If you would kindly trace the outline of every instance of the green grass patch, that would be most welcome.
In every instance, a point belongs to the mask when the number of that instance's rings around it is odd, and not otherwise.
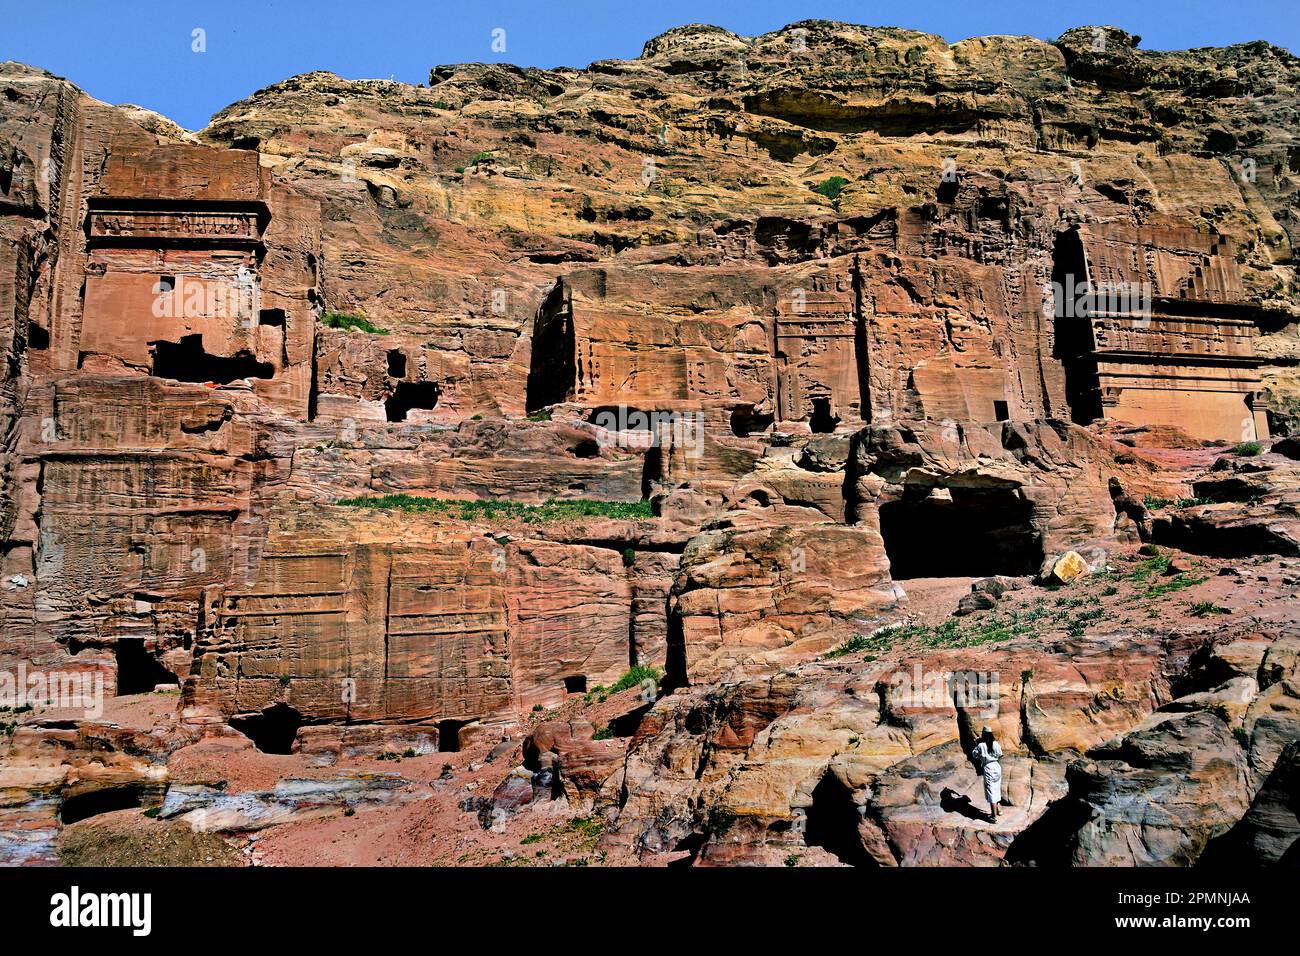
[[[1145,581],[1154,576],[1159,576],[1165,574],[1171,565],[1171,559],[1163,555],[1157,555],[1138,562],[1134,570],[1127,575],[1131,580],[1140,582]]]
[[[1263,449],[1259,442],[1243,442],[1233,447],[1232,454],[1241,457],[1249,457],[1259,455]]]
[[[639,686],[644,680],[654,680],[656,688],[663,676],[663,672],[657,667],[639,664],[632,667],[619,678],[609,689],[609,694],[615,694],[627,689]]]
[[[900,629],[891,630],[878,632],[872,635],[855,635],[836,647],[822,655],[824,659],[834,659],[865,651],[870,652],[869,660],[874,660],[877,655],[888,651],[892,645],[892,638]]]
[[[321,315],[320,322],[330,328],[345,330],[357,329],[367,334],[384,335],[388,334],[387,330],[378,327],[369,322],[362,314],[352,314],[332,312],[327,311]]]
[[[624,520],[634,520],[654,517],[649,501],[629,502],[610,502],[581,499],[561,500],[551,499],[539,506],[504,500],[464,500],[442,499],[400,493],[374,497],[356,497],[337,500],[336,505],[436,514],[459,520],[489,522],[507,520],[517,520],[530,524],[534,524],[589,517],[601,517]]]
[[[1217,615],[1227,615],[1232,613],[1229,609],[1222,607],[1211,601],[1200,601],[1192,605],[1190,611],[1191,615],[1200,618],[1204,618]]]
[[[1208,578],[1202,577],[1192,577],[1186,574],[1178,574],[1151,586],[1147,588],[1145,594],[1149,597],[1158,597],[1186,589],[1203,583]]]
[[[832,176],[813,187],[813,191],[829,199],[833,202],[838,200],[843,190],[848,185],[849,180],[840,176]]]
[[[603,834],[605,826],[604,820],[598,816],[593,815],[585,817],[574,817],[567,822],[566,829],[570,832],[578,834],[586,840],[594,843]]]

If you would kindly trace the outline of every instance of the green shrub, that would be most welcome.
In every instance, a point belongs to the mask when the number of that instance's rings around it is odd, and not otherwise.
[[[1244,442],[1237,445],[1232,449],[1232,453],[1237,456],[1246,457],[1258,455],[1263,451],[1260,442]]]
[[[832,176],[813,187],[813,191],[829,199],[834,203],[838,200],[844,188],[850,182],[846,178],[839,176]]]
[[[834,659],[863,651],[871,651],[872,655],[868,660],[874,659],[874,655],[888,651],[891,646],[891,634],[896,632],[883,631],[873,635],[855,635],[823,655],[823,659]]]
[[[526,420],[530,422],[537,422],[552,421],[552,416],[549,409],[540,409],[527,415]]]
[[[1149,510],[1158,510],[1168,506],[1172,503],[1170,499],[1154,496],[1150,494],[1145,494],[1143,501],[1144,507]]]
[[[600,740],[609,739],[614,736],[612,729],[607,726],[596,727],[593,733],[592,740]]]
[[[1192,605],[1190,612],[1192,616],[1203,618],[1218,615],[1227,615],[1233,613],[1228,609],[1224,608],[1211,601],[1201,601]]]
[[[634,549],[629,547],[624,549],[622,553],[622,559],[625,567],[630,567],[634,565],[636,558],[636,553]]]
[[[346,330],[357,329],[367,334],[384,335],[388,334],[387,330],[375,326],[366,319],[362,313],[354,314],[340,313],[327,311],[319,318],[322,324],[330,328]]]
[[[657,686],[663,675],[662,671],[654,666],[638,664],[627,670],[609,690],[609,694],[615,694],[627,689],[638,686],[647,679],[654,681]]]

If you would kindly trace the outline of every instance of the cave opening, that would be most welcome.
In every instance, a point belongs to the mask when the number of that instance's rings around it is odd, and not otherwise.
[[[399,379],[406,377],[407,365],[407,359],[405,353],[399,349],[392,349],[387,351],[387,364],[388,376]]]
[[[571,675],[563,678],[563,682],[566,694],[582,693],[586,693],[587,689],[587,679],[585,675]]]
[[[59,811],[60,821],[65,825],[70,824],[101,814],[119,810],[139,808],[142,803],[143,792],[141,787],[133,785],[128,786],[106,787],[72,795],[64,799]]]
[[[1072,422],[1085,425],[1102,416],[1093,330],[1086,294],[1090,287],[1087,261],[1082,241],[1077,230],[1071,229],[1058,234],[1053,249],[1052,285],[1054,328],[1054,357],[1061,361],[1066,378],[1066,398]]]
[[[471,721],[451,719],[445,719],[438,722],[437,727],[438,748],[440,752],[459,752],[461,748],[461,732]]]
[[[816,396],[811,398],[812,410],[808,420],[810,430],[814,433],[832,433],[840,422],[840,417],[833,414],[830,396]]]
[[[248,350],[241,350],[231,357],[214,355],[204,351],[201,333],[182,336],[179,343],[160,341],[151,343],[154,349],[151,375],[183,382],[228,384],[239,379],[255,378],[270,379],[275,374],[271,363],[259,362]]]
[[[278,703],[255,714],[233,717],[228,721],[231,727],[250,739],[259,751],[270,754],[290,754],[299,729],[303,723],[302,715],[295,709],[283,703]]]
[[[742,437],[765,432],[774,424],[775,415],[757,412],[753,405],[744,405],[736,407],[730,414],[730,425],[733,436]]]
[[[535,318],[532,338],[530,367],[526,385],[526,411],[531,412],[567,400],[577,381],[576,342],[571,303],[565,296],[562,285],[557,283],[540,307]]]
[[[45,328],[33,321],[28,321],[28,329],[27,348],[34,350],[48,350],[50,343],[50,338],[49,331]]]
[[[807,811],[804,841],[807,846],[820,846],[843,863],[853,866],[875,867],[876,862],[865,849],[859,830],[860,815],[850,790],[833,774],[827,771],[812,792],[812,802]]]
[[[949,176],[946,172],[936,192],[936,200],[938,204],[951,205],[956,201],[960,188],[960,181],[955,175]]]
[[[883,503],[879,510],[881,531],[894,580],[927,577],[977,577],[995,575],[1020,576],[1037,573],[1044,557],[1040,537],[1031,525],[1032,505],[1013,489],[979,489],[953,488],[937,490],[929,495],[907,493],[902,500]]]
[[[117,668],[116,681],[116,696],[150,693],[160,684],[177,685],[177,677],[160,663],[155,655],[145,649],[143,638],[122,638],[117,641],[114,648]]]
[[[395,390],[385,401],[386,419],[391,422],[406,421],[409,412],[413,409],[431,410],[435,408],[440,394],[440,388],[436,382],[408,382],[399,382]]]

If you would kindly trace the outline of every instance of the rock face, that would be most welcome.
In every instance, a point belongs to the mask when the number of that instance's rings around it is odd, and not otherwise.
[[[0,857],[47,862],[66,804],[98,790],[161,801],[178,748],[239,745],[320,768],[369,754],[454,752],[529,728],[524,766],[477,810],[524,815],[548,772],[547,798],[601,810],[608,845],[653,861],[686,854],[696,863],[1189,863],[1218,854],[1287,859],[1286,803],[1297,727],[1293,637],[1277,619],[1256,639],[1230,628],[1223,652],[1196,627],[1217,605],[1212,593],[1157,634],[1128,617],[1099,633],[1089,609],[1030,639],[1048,615],[1038,583],[1103,597],[1115,563],[1144,543],[1186,552],[1129,570],[1145,601],[1207,585],[1195,562],[1298,554],[1296,454],[1283,435],[1300,423],[1296,101],[1300,61],[1267,43],[1156,54],[1114,27],[1072,29],[1055,42],[996,36],[953,43],[912,31],[809,20],[754,39],[696,24],[652,38],[638,59],[547,71],[491,64],[434,67],[426,87],[308,73],[263,89],[192,134],[138,107],[110,107],[37,68],[0,64],[0,668],[97,681],[112,699],[179,686],[179,706],[140,739],[41,699],[1,723]],[[204,779],[167,792],[168,812],[276,822],[329,808],[406,792],[411,781],[307,786],[289,771],[235,795]],[[916,672],[992,674],[1011,806],[996,824],[978,820],[967,760],[975,712],[947,691],[921,705],[892,680]],[[596,724],[562,709],[604,694],[634,667],[663,693]],[[932,621],[934,578],[957,580],[963,623]],[[87,755],[108,738],[105,778]],[[1268,572],[1279,600],[1296,575]]]

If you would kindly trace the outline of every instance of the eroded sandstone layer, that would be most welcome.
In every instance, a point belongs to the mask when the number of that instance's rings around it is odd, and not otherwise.
[[[259,91],[192,134],[138,108],[108,106],[37,68],[0,65],[0,481],[0,671],[97,682],[107,700],[90,713],[54,692],[0,714],[0,861],[52,862],[62,826],[135,805],[219,834],[306,827],[360,807],[376,847],[403,826],[431,841],[406,862],[488,862],[492,846],[576,812],[595,814],[565,846],[603,862],[1172,864],[1293,858],[1298,711],[1294,557],[1300,556],[1300,455],[1290,434],[1300,423],[1300,302],[1296,287],[1299,60],[1267,43],[1157,54],[1115,27],[1076,28],[1054,42],[1006,36],[948,42],[906,30],[810,21],[753,39],[696,24],[651,39],[640,58],[551,71],[482,64],[436,67],[422,87],[307,73]],[[1006,748],[1009,809],[995,825],[977,818],[966,753],[982,719]],[[897,676],[983,674],[985,718],[946,691],[918,705]],[[437,778],[377,773],[365,762],[404,756]],[[289,835],[271,861],[302,862]]]

